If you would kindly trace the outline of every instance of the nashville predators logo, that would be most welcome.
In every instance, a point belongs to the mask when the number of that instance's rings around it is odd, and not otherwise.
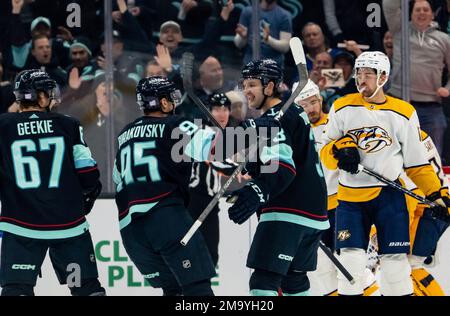
[[[363,150],[367,153],[373,153],[379,151],[387,146],[389,146],[392,144],[392,140],[387,131],[382,128],[378,126],[373,126],[371,127],[364,127],[359,129],[351,130],[348,133],[354,136],[357,142],[359,148]]]
[[[343,231],[339,231],[337,235],[337,239],[340,241],[344,241],[348,239],[349,237],[350,239],[351,233],[347,230],[341,230]]]

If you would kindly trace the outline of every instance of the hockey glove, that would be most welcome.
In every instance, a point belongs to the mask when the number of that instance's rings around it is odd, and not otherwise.
[[[255,178],[259,176],[261,167],[259,162],[247,162],[241,173],[244,175],[248,174],[250,176],[253,178]]]
[[[431,216],[437,219],[450,223],[450,200],[448,196],[441,196],[440,192],[435,192],[427,197],[427,199],[438,204],[438,206],[430,208]]]
[[[93,207],[96,200],[100,194],[102,189],[102,185],[100,181],[98,181],[98,183],[96,187],[90,192],[83,195],[83,210],[86,216],[87,215],[91,212],[91,211]]]
[[[334,157],[339,161],[337,165],[339,169],[346,171],[350,173],[354,174],[358,173],[358,166],[360,162],[360,158],[356,143],[351,136],[345,135],[336,141],[332,148]]]
[[[253,182],[249,182],[249,183],[239,190],[235,191],[232,195],[227,198],[227,202],[234,203],[228,210],[229,218],[234,222],[238,224],[242,224],[252,215],[260,209],[262,205],[266,203],[268,197],[263,192],[259,186]]]

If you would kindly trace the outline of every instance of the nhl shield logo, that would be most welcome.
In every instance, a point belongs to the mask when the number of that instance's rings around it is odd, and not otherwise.
[[[182,264],[183,268],[187,269],[191,267],[191,263],[190,260],[183,260]]]
[[[340,241],[344,241],[348,239],[349,237],[350,239],[351,233],[347,230],[343,230],[338,232],[337,239]]]

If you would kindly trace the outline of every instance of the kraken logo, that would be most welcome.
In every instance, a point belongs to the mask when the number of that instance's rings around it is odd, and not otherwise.
[[[377,152],[386,147],[392,145],[392,140],[387,131],[382,128],[378,126],[374,126],[370,127],[365,127],[358,129],[350,130],[348,133],[352,135],[356,140],[359,148],[363,150],[367,153],[372,153]]]

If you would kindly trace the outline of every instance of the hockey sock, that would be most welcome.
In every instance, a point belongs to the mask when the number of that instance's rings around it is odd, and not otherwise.
[[[208,279],[204,280],[189,284],[182,286],[184,296],[214,296],[214,294],[212,290],[210,281],[211,280]]]
[[[259,269],[255,269],[255,270],[251,276],[250,281],[250,294],[253,296],[278,296],[278,289],[281,285],[281,280],[282,282],[283,275],[276,273],[264,270]]]

